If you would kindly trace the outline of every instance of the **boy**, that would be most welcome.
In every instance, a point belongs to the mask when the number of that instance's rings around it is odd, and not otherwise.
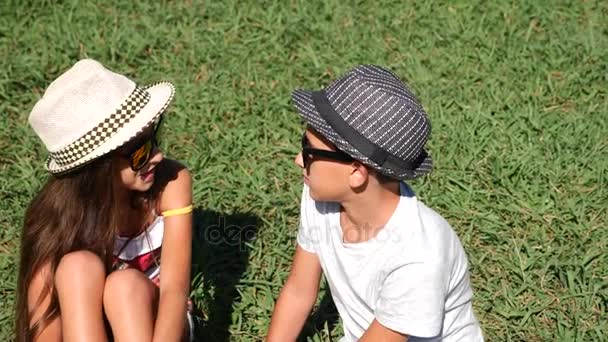
[[[395,74],[381,67],[363,64],[355,68],[322,91],[293,91],[294,105],[308,125],[302,140],[302,150],[294,162],[303,169],[304,185],[301,206],[301,220],[292,270],[276,303],[269,330],[268,341],[295,341],[316,300],[321,274],[325,275],[334,301],[343,322],[345,336],[340,341],[483,341],[481,330],[472,310],[467,258],[458,238],[444,219],[417,199],[409,186],[404,182],[431,171],[433,161],[423,148],[430,134],[430,125],[425,112],[415,96]]]

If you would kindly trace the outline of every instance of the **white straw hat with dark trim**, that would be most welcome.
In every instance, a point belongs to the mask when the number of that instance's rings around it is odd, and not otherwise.
[[[432,171],[432,157],[425,151],[424,146],[430,136],[431,126],[426,113],[416,97],[404,83],[391,71],[377,65],[359,65],[321,91],[295,90],[292,95],[293,104],[305,121],[340,150],[345,152],[355,159],[394,179],[402,180],[415,178]]]
[[[66,173],[79,167],[120,147],[159,119],[175,95],[173,83],[161,82],[139,88],[131,79],[107,69],[97,61],[85,58],[77,63],[51,83],[40,100],[36,103],[29,116],[29,123],[45,145],[49,153],[46,163],[47,170],[54,174]]]

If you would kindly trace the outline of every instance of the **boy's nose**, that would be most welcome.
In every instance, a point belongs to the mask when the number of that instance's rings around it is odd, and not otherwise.
[[[295,164],[302,168],[304,168],[302,152],[300,151],[296,156],[294,160]]]

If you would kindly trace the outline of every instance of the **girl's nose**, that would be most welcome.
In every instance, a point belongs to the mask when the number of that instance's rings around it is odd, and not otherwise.
[[[152,157],[151,157],[149,162],[159,163],[163,160],[164,156],[161,150],[157,147],[155,147],[155,148],[152,152]]]

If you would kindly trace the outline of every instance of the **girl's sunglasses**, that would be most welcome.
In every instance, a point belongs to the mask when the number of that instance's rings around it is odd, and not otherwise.
[[[130,166],[133,171],[139,171],[148,163],[151,158],[153,150],[158,146],[158,142],[156,138],[159,129],[162,121],[162,115],[159,120],[155,125],[154,130],[152,136],[147,139],[146,140],[130,149],[131,152],[126,153],[125,156],[130,160]]]
[[[355,160],[351,156],[344,152],[339,150],[334,151],[317,149],[311,147],[310,143],[305,134],[304,134],[301,141],[302,147],[303,165],[306,170],[314,157],[319,157],[337,161],[346,162],[351,162]]]

